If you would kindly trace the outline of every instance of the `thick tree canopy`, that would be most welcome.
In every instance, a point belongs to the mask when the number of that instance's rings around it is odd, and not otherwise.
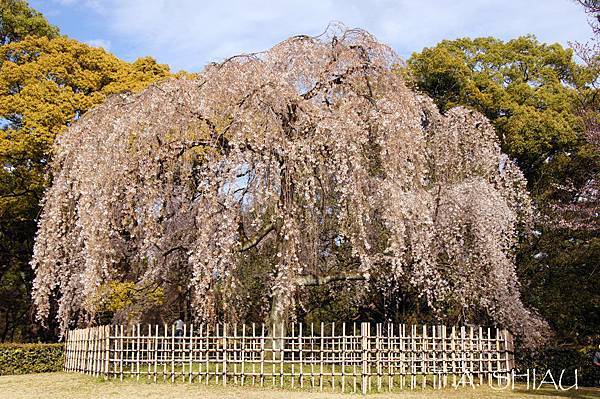
[[[469,105],[479,110],[492,121],[501,138],[501,143],[510,156],[518,158],[521,165],[530,176],[533,169],[548,157],[565,150],[569,150],[576,146],[581,138],[582,124],[574,112],[573,103],[577,93],[574,86],[579,76],[578,67],[572,58],[572,51],[557,45],[540,44],[534,37],[522,37],[506,42],[493,38],[446,40],[411,57],[407,63],[417,87],[433,97],[442,112],[457,105]]]
[[[96,312],[98,287],[111,280],[132,281],[141,287],[159,283],[168,292],[172,280],[184,275],[196,319],[215,320],[216,301],[231,301],[246,295],[239,282],[239,267],[249,255],[267,258],[273,269],[264,276],[264,297],[271,297],[271,318],[280,318],[291,309],[301,287],[346,278],[359,285],[361,279],[397,280],[417,289],[441,318],[446,307],[458,307],[468,314],[476,309],[524,337],[528,344],[540,343],[548,327],[520,301],[513,256],[518,233],[528,227],[531,211],[524,178],[518,168],[500,151],[495,132],[485,116],[460,107],[441,115],[431,100],[411,92],[394,69],[400,61],[394,52],[361,30],[348,30],[317,37],[292,37],[262,54],[238,56],[209,67],[197,80],[172,80],[151,87],[139,94],[114,96],[82,117],[58,139],[52,164],[53,182],[46,194],[32,261],[36,275],[33,293],[41,318],[48,317],[52,298],[58,298],[58,314],[63,330],[74,323],[90,321]],[[235,307],[226,307],[225,320],[239,320]]]
[[[0,45],[2,45],[21,40],[28,36],[44,36],[50,38],[58,37],[59,33],[58,28],[50,24],[42,14],[29,7],[27,1],[23,0],[0,0]]]

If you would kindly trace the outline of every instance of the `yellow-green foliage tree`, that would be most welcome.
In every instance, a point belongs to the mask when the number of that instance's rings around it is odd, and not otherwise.
[[[457,105],[469,105],[484,113],[493,123],[501,137],[504,148],[510,155],[519,159],[521,165],[530,174],[537,164],[557,152],[575,147],[580,139],[582,127],[581,122],[573,112],[573,102],[577,95],[575,84],[580,69],[573,59],[572,51],[557,44],[548,45],[540,43],[533,37],[527,36],[504,42],[495,38],[445,40],[434,47],[425,49],[409,58],[408,65],[417,86],[432,96],[441,110],[445,111]]]
[[[24,1],[2,0],[0,28],[1,39],[0,54],[0,340],[25,338],[35,332],[24,333],[19,330],[31,319],[29,295],[31,286],[31,271],[29,265],[40,200],[47,183],[45,174],[55,137],[90,108],[103,102],[109,95],[125,91],[137,91],[160,79],[170,75],[169,68],[148,57],[128,64],[101,48],[95,48],[58,34],[58,29],[48,24],[41,14],[29,8]]]
[[[90,298],[94,306],[98,311],[97,318],[100,323],[109,323],[113,320],[126,324],[132,321],[139,320],[144,314],[148,315],[149,313],[164,322],[164,319],[160,319],[160,306],[164,304],[165,300],[165,296],[164,289],[157,284],[137,284],[132,281],[119,282],[113,280],[100,286],[97,291],[96,295]]]
[[[29,7],[26,1],[22,0],[0,0],[0,46],[11,42],[18,41],[30,35],[39,36],[43,36],[51,38],[59,36],[59,29],[49,23],[43,15],[35,10]]]

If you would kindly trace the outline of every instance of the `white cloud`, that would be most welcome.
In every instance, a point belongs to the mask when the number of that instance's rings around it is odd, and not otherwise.
[[[91,45],[90,46],[103,48],[108,51],[110,50],[111,43],[109,40],[99,39],[93,39],[91,40],[85,41],[86,44]]]
[[[294,34],[318,34],[332,21],[343,21],[347,26],[367,29],[406,57],[426,46],[431,46],[445,38],[494,36],[506,39],[526,34],[534,34],[542,41],[566,44],[568,40],[585,41],[589,35],[585,14],[574,2],[563,0],[530,1],[514,0],[499,1],[487,0],[436,0],[422,1],[400,0],[289,0],[285,1],[249,0],[211,1],[180,0],[54,0],[66,4],[86,5],[101,18],[111,36],[114,51],[118,53],[127,52],[131,58],[148,54],[168,63],[175,69],[199,70],[206,62],[217,61],[237,53],[263,50]]]

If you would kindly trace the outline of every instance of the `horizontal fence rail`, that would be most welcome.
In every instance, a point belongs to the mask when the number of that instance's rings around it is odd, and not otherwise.
[[[297,324],[276,326],[256,325],[185,325],[182,331],[176,331],[174,326],[163,325],[103,326],[69,331],[66,341],[64,370],[117,379],[132,378],[158,381],[253,385],[324,389],[343,392],[366,392],[431,386],[437,388],[470,384],[492,384],[493,380],[509,375],[514,365],[513,338],[507,330],[484,328],[360,323],[322,323],[318,325]]]

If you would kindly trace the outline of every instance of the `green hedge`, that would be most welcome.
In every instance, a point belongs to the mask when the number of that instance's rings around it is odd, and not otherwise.
[[[546,370],[551,370],[554,378],[558,381],[559,376],[562,369],[566,369],[563,381],[564,386],[568,386],[574,383],[574,369],[578,369],[578,386],[597,386],[600,376],[600,368],[593,365],[592,361],[594,352],[596,347],[568,348],[550,347],[536,353],[528,353],[524,351],[520,353],[517,350],[517,366],[522,370],[535,368],[537,373],[542,375],[541,379]]]
[[[64,354],[64,344],[20,344],[12,343],[10,344],[0,344],[0,375],[23,374],[61,371],[63,366]]]

